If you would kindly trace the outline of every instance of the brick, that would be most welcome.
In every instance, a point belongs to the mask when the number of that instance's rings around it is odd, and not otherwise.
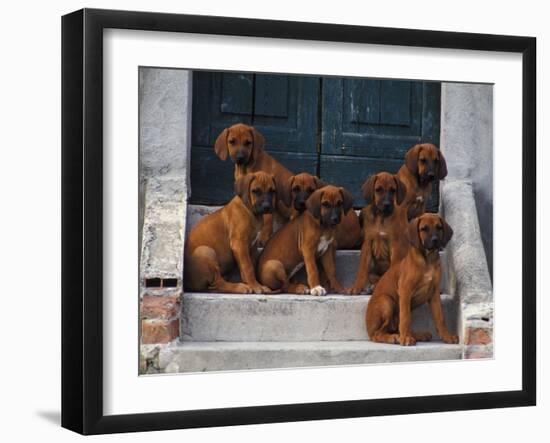
[[[492,343],[492,332],[490,329],[482,328],[470,328],[472,327],[466,329],[466,339],[465,344],[470,345],[486,345]]]
[[[145,295],[142,299],[140,307],[140,314],[142,319],[156,319],[171,320],[179,317],[180,307],[180,298],[178,295],[158,296]]]
[[[464,351],[464,359],[474,359],[493,358],[493,350],[492,346],[489,345],[485,346],[476,346],[466,347]]]
[[[141,340],[142,344],[167,343],[173,340],[179,336],[179,320],[177,319],[170,320],[152,319],[145,319],[141,321]]]

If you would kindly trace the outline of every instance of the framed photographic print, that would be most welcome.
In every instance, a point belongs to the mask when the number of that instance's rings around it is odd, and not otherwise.
[[[536,400],[535,273],[536,241],[535,74],[536,42],[535,38],[217,17],[84,9],[62,17],[62,167],[63,175],[62,426],[84,434],[92,434],[535,405]]]

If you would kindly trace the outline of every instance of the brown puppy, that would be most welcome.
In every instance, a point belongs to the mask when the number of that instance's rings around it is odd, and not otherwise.
[[[217,156],[224,162],[229,156],[235,164],[234,176],[236,180],[247,173],[263,171],[273,175],[277,186],[280,187],[292,174],[288,169],[264,151],[265,143],[265,137],[257,130],[251,126],[239,123],[224,129],[217,138],[214,147]],[[273,228],[273,218],[271,214],[264,216],[264,226],[261,233],[258,244],[263,246],[272,234]],[[282,202],[277,202],[277,213],[280,217],[281,221],[285,221],[290,217],[289,208],[285,206]]]
[[[256,279],[250,250],[255,247],[262,224],[262,216],[273,211],[276,201],[276,185],[273,176],[264,172],[257,172],[239,177],[235,184],[236,196],[225,206],[203,218],[190,232],[185,245],[185,281],[187,289],[194,291],[249,293],[270,292],[268,288],[259,284]],[[236,262],[238,266],[243,283],[234,283],[226,281],[222,276],[232,270]]]
[[[440,296],[440,287],[441,269],[439,255],[439,250],[445,246],[452,237],[452,228],[437,214],[425,214],[410,221],[407,228],[410,247],[404,259],[391,265],[390,269],[381,277],[367,306],[366,319],[367,331],[371,340],[376,342],[397,343],[408,346],[413,345],[418,341],[430,341],[432,335],[428,332],[411,332],[411,310],[425,303],[429,304],[437,332],[445,343],[458,343],[458,337],[450,333],[445,325]]]
[[[290,219],[294,218],[306,210],[306,202],[310,195],[316,190],[328,185],[317,177],[308,173],[301,173],[290,177],[285,182],[279,195],[281,201],[290,208]],[[361,229],[358,216],[354,210],[350,210],[344,216],[341,221],[337,226],[335,232],[335,240],[337,249],[350,249],[358,247],[361,241]]]
[[[423,214],[426,210],[426,203],[431,193],[432,188],[431,184],[435,181],[444,179],[447,174],[447,168],[445,158],[439,149],[433,144],[426,143],[422,144],[418,144],[409,149],[405,157],[405,163],[399,170],[397,175],[407,188],[407,192],[403,206],[407,211],[407,217],[410,220]]]
[[[367,179],[361,189],[368,206],[362,209],[360,217],[363,231],[363,240],[359,265],[355,282],[347,293],[354,294],[360,294],[368,283],[375,285],[383,274],[387,271],[392,263],[404,257],[409,244],[403,234],[406,230],[407,220],[404,212],[396,209],[403,201],[406,194],[406,188],[396,175],[385,172],[381,172]]]
[[[327,186],[313,192],[306,202],[306,211],[289,222],[273,235],[265,247],[259,260],[258,271],[259,281],[273,290],[278,290],[300,294],[325,295],[327,291],[320,283],[319,274],[316,261],[319,258],[329,281],[330,286],[337,292],[341,293],[345,290],[336,278],[334,260],[335,256],[334,237],[335,228],[342,219],[342,215],[347,213],[352,207],[352,195],[342,188],[338,188],[334,186]],[[293,283],[289,280],[305,264],[308,286],[298,283]]]

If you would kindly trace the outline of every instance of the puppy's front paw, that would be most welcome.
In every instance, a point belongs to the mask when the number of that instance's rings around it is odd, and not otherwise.
[[[236,293],[249,294],[253,292],[252,288],[247,284],[243,283],[239,283],[236,285],[236,289],[235,291]]]
[[[403,346],[412,346],[416,345],[416,341],[414,337],[412,335],[408,334],[409,335],[400,335],[399,340],[400,344]]]
[[[353,286],[353,287],[347,289],[346,292],[349,295],[356,295],[361,294],[362,290],[362,288],[357,286]]]
[[[459,341],[459,339],[457,335],[453,335],[449,334],[442,337],[442,341],[443,339],[444,343],[451,344],[457,344]]]
[[[267,294],[271,292],[270,288],[267,288],[269,287],[258,284],[254,284],[256,285],[250,285],[250,287],[253,293],[258,294]]]
[[[325,296],[327,292],[323,287],[318,285],[310,289],[310,294],[316,296]]]
[[[303,284],[299,284],[301,283],[295,285],[294,292],[295,293],[299,295],[305,295],[310,293],[309,287]]]

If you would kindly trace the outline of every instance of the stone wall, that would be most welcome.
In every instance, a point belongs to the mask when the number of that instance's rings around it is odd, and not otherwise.
[[[481,235],[491,276],[493,259],[493,211],[493,85],[457,83],[442,83],[441,94],[441,129],[440,146],[447,160],[449,179],[466,179],[472,182],[481,231]]]
[[[188,164],[191,143],[192,85],[192,72],[177,69],[139,68],[139,107],[140,197],[139,205],[140,241],[140,323],[141,351],[140,372],[155,372],[155,367],[152,363],[162,346],[179,337],[180,307],[182,293],[183,251],[188,191],[190,181]]]

